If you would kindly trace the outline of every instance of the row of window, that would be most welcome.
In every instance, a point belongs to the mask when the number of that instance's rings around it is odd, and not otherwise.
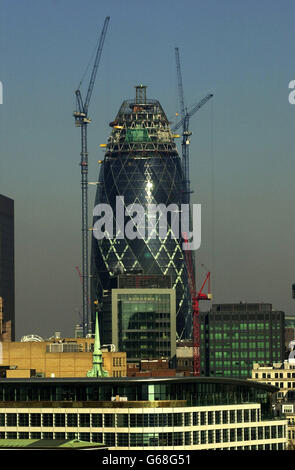
[[[250,341],[248,340],[253,340],[257,341],[261,340],[265,341],[266,340],[270,341],[270,339],[274,340],[275,337],[278,341],[280,338],[280,333],[274,334],[271,335],[271,337],[264,334],[260,334],[242,333],[227,332],[225,333],[210,333],[205,336],[212,340],[221,340],[226,339],[231,340],[229,339],[245,340]]]
[[[291,373],[290,372],[286,373],[255,373],[255,378],[295,378],[295,372]]]
[[[51,432],[0,432],[0,439],[73,439],[78,438],[83,441],[92,442],[99,442],[111,447],[143,447],[151,446],[155,447],[160,446],[181,446],[200,445],[220,443],[239,442],[259,440],[277,439],[281,439],[285,438],[284,426],[262,426],[250,428],[239,428],[218,430],[157,433],[93,433],[81,432],[77,433]]]
[[[269,324],[269,322],[261,323],[233,323],[227,324],[229,323],[215,322],[216,323],[211,322],[210,325],[205,325],[205,329],[203,324],[201,324],[201,330],[226,331],[243,331],[250,330],[248,331],[260,330],[264,330],[264,329],[269,331],[271,329],[272,331],[281,329],[281,323],[274,324],[276,323]]]
[[[137,414],[119,413],[115,414],[109,413],[102,414],[96,413],[89,414],[85,413],[6,413],[0,413],[0,426],[4,426],[13,427],[17,426],[24,427],[54,427],[77,427],[116,427],[162,427],[191,426],[234,423],[249,422],[256,422],[260,420],[260,416],[259,409],[247,409],[241,410],[208,411],[177,413],[151,413]]]

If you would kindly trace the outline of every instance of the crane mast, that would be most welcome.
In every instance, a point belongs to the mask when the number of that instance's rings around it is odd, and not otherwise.
[[[200,311],[199,302],[202,300],[212,300],[211,288],[210,281],[210,272],[208,271],[204,281],[198,292],[196,286],[194,271],[194,265],[192,257],[191,251],[185,249],[185,257],[188,275],[188,281],[190,293],[192,301],[193,317],[193,376],[200,376],[201,367],[200,358],[200,328],[199,315]],[[184,239],[185,243],[188,243],[187,234],[184,234]],[[207,284],[207,293],[202,292]]]
[[[108,15],[105,19],[96,54],[93,68],[84,104],[81,96],[80,87],[75,91],[77,108],[73,115],[75,119],[75,123],[76,127],[81,127],[81,158],[80,162],[81,170],[82,206],[82,276],[83,316],[83,336],[91,333],[90,305],[89,304],[89,277],[88,254],[88,159],[87,136],[87,127],[91,120],[88,115],[88,110],[102,51],[108,25],[110,17]]]
[[[207,103],[207,101],[213,97],[213,94],[208,94],[200,101],[196,104],[188,111],[184,104],[184,97],[182,79],[180,63],[179,50],[178,48],[175,48],[175,53],[177,73],[178,85],[179,99],[181,115],[181,119],[176,125],[171,128],[173,132],[180,128],[182,125],[182,158],[183,180],[183,195],[184,203],[190,204],[190,193],[191,195],[189,172],[189,147],[190,141],[189,137],[193,134],[189,130],[189,122],[191,117],[203,106]]]

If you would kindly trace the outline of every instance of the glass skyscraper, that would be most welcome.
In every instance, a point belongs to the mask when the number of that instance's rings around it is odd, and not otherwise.
[[[159,101],[146,98],[146,87],[138,86],[135,99],[123,102],[114,121],[110,123],[112,130],[107,143],[105,157],[101,165],[97,189],[95,204],[108,204],[113,210],[114,237],[96,238],[95,227],[98,217],[94,216],[93,225],[94,229],[92,241],[92,271],[91,279],[92,300],[101,299],[104,290],[111,290],[111,277],[125,273],[140,273],[150,275],[170,275],[172,280],[172,286],[176,291],[176,326],[178,337],[187,338],[191,335],[192,321],[188,291],[188,281],[184,255],[182,248],[183,241],[180,237],[180,222],[178,222],[179,236],[175,236],[175,208],[167,214],[167,235],[163,238],[159,236],[159,219],[147,220],[147,208],[149,204],[177,205],[180,211],[182,201],[183,179],[181,163],[167,117]],[[122,226],[118,227],[118,215],[116,211],[118,196],[123,196],[124,211],[127,207],[136,209],[136,204],[140,204],[144,209],[144,214],[138,215],[137,222],[138,232],[150,224],[151,229],[147,236],[134,238],[126,237]],[[131,218],[124,216],[125,229]],[[105,321],[101,313],[101,322]]]

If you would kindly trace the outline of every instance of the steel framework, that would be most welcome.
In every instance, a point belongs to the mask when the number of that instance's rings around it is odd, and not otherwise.
[[[81,162],[80,160],[81,172],[82,202],[82,277],[83,315],[83,336],[86,336],[86,328],[89,335],[91,332],[91,324],[89,302],[89,277],[88,254],[88,161],[87,138],[87,125],[92,121],[88,116],[88,110],[100,59],[103,46],[110,17],[106,17],[104,23],[99,42],[92,72],[84,104],[79,87],[75,92],[77,105],[77,110],[73,113],[76,127],[81,127]]]

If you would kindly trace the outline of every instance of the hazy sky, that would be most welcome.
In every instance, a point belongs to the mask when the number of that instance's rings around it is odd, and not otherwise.
[[[186,106],[193,105],[210,91],[215,97],[191,119],[191,185],[195,192],[192,201],[201,203],[203,212],[202,245],[197,258],[212,271],[214,302],[268,302],[289,314],[294,312],[294,301],[291,297],[291,283],[295,282],[294,261],[295,224],[294,217],[294,148],[295,106],[288,102],[288,83],[295,78],[294,37],[295,4],[293,0],[177,0],[122,1],[74,0],[0,0],[0,76],[4,89],[4,102],[0,106],[0,193],[15,199],[16,297],[16,335],[36,333],[46,337],[59,330],[64,335],[72,335],[82,303],[80,281],[74,266],[81,265],[81,247],[80,131],[75,128],[72,113],[75,107],[74,93],[95,48],[106,16],[111,16],[104,48],[90,107],[91,124],[88,129],[89,159],[89,181],[98,180],[98,160],[104,156],[98,145],[105,142],[111,130],[109,126],[123,100],[134,97],[134,86],[140,83],[147,85],[148,98],[159,99],[171,121],[178,108],[177,82],[174,49],[179,46]],[[90,186],[90,215],[94,199],[94,188]],[[197,277],[200,281],[204,273],[198,267]]]

